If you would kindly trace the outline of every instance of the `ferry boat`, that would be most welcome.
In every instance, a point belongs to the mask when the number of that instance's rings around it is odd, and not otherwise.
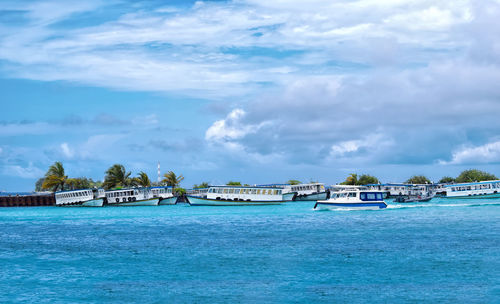
[[[55,200],[56,206],[74,206],[95,207],[99,207],[103,206],[104,199],[105,193],[104,189],[83,189],[79,190],[60,191],[55,193]]]
[[[495,180],[489,181],[467,183],[453,184],[445,185],[446,193],[446,198],[461,198],[465,199],[474,198],[500,198],[500,180]]]
[[[208,190],[206,198],[190,195],[186,196],[189,204],[195,206],[238,206],[261,205],[274,205],[281,204],[287,201],[291,201],[296,195],[294,192],[284,193],[284,190],[279,188],[253,186],[211,186]]]
[[[160,197],[154,197],[151,189],[147,188],[134,188],[132,189],[122,189],[106,191],[105,195],[106,195],[107,204],[111,206],[155,206],[159,204]]]
[[[290,185],[284,188],[289,192],[296,192],[297,196],[293,199],[296,201],[310,201],[325,200],[328,198],[328,194],[323,183],[310,183],[307,184]]]
[[[153,195],[153,197],[157,197],[161,200],[159,200],[159,205],[173,205],[177,203],[177,197],[173,195],[172,187],[150,187],[151,191]]]
[[[383,191],[354,189],[340,191],[331,193],[331,197],[327,200],[318,200],[313,209],[322,210],[320,209],[336,210],[340,209],[357,210],[377,210],[386,208],[387,206],[383,199]]]

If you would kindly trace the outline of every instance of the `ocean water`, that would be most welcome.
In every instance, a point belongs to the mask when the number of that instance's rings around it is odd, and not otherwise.
[[[391,204],[388,209],[376,211],[313,211],[314,202],[300,202],[277,206],[233,207],[191,207],[187,205],[148,207],[64,208],[55,207],[0,208],[0,303],[103,303],[264,303],[268,302],[307,303],[500,303],[500,200],[454,200],[438,199],[427,203],[413,204]]]

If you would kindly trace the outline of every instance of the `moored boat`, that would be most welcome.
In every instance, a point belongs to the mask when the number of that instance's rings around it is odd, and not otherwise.
[[[323,183],[311,183],[307,184],[290,185],[285,188],[286,192],[296,192],[297,194],[294,199],[296,201],[309,201],[326,200],[328,195]]]
[[[55,193],[55,198],[56,206],[71,206],[94,207],[99,207],[103,206],[104,199],[105,195],[104,189],[82,189],[78,190],[60,191]]]
[[[281,204],[287,201],[291,201],[296,194],[295,192],[287,193],[283,193],[283,189],[267,187],[227,186],[213,186],[208,189],[207,198],[188,195],[187,198],[189,204],[195,206],[240,206],[263,205],[274,205]]]
[[[106,191],[106,196],[107,204],[111,206],[155,206],[159,204],[160,197],[154,197],[150,189],[146,188],[135,188],[131,189],[122,189]]]
[[[313,209],[322,210],[320,209],[336,210],[340,209],[357,210],[377,210],[386,208],[387,206],[383,199],[383,194],[381,191],[367,190],[354,189],[350,190],[345,190],[331,193],[331,197],[327,200],[318,200]]]
[[[500,198],[500,180],[495,180],[493,181],[488,181],[468,183],[453,184],[445,185],[446,193],[447,198],[473,199],[484,198]]]
[[[172,187],[150,187],[151,191],[153,195],[153,197],[158,197],[159,199],[159,205],[173,205],[177,203],[177,197],[173,195]]]

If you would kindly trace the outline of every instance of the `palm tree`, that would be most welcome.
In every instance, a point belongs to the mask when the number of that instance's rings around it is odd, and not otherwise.
[[[149,187],[151,186],[151,182],[147,174],[146,173],[141,171],[138,175],[138,177],[134,178],[134,183],[139,186],[144,187]]]
[[[185,178],[181,175],[177,176],[173,171],[169,171],[169,172],[164,174],[164,178],[162,181],[162,183],[166,183],[168,185],[166,186],[171,186],[174,190],[184,179]]]
[[[42,185],[42,189],[52,189],[53,191],[57,191],[58,189],[63,190],[66,182],[68,178],[65,174],[65,171],[63,166],[61,162],[55,162],[54,164],[50,166],[45,176],[45,179]]]
[[[104,180],[103,187],[109,189],[115,187],[125,187],[131,185],[133,181],[130,177],[131,173],[126,171],[124,166],[120,164],[115,164],[106,171],[105,182]]]

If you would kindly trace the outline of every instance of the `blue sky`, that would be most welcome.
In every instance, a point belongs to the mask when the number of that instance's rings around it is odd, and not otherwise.
[[[0,161],[0,190],[29,191],[54,161],[62,161],[70,177],[86,176],[101,180],[107,168],[116,163],[124,164],[133,174],[144,171],[156,180],[156,164],[160,160],[163,172],[171,170],[186,177],[183,186],[204,182],[219,183],[236,180],[246,183],[283,182],[292,178],[304,181],[319,180],[329,184],[340,182],[351,172],[374,174],[385,182],[403,181],[415,174],[425,174],[435,181],[445,175],[455,176],[464,169],[477,168],[500,174],[500,1],[407,1],[397,0],[375,1],[300,1],[296,0],[172,1],[9,1],[0,3]]]

